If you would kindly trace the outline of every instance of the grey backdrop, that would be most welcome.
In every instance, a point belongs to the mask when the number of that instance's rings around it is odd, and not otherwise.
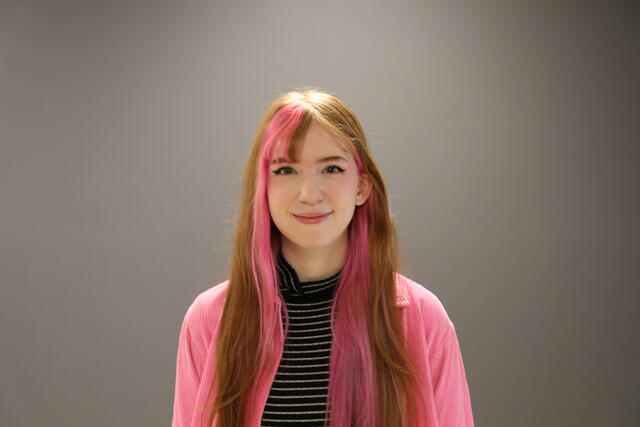
[[[257,1],[253,2],[3,1],[0,9],[0,228],[1,410],[3,426],[168,426],[171,419],[178,333],[185,311],[197,294],[226,278],[242,170],[258,122],[268,103],[280,93],[304,85],[326,89],[346,101],[360,118],[389,187],[393,213],[399,229],[407,274],[439,296],[458,329],[477,426],[638,426],[638,260],[639,226],[639,18],[637,2],[537,1]]]

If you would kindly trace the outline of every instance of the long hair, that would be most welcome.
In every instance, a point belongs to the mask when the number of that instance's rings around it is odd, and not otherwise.
[[[245,168],[240,209],[235,230],[229,280],[215,345],[215,366],[206,400],[213,403],[207,425],[221,427],[244,427],[251,405],[250,400],[259,375],[275,362],[274,338],[283,321],[275,302],[280,298],[275,264],[280,244],[280,233],[271,219],[266,198],[271,156],[278,144],[283,144],[290,159],[297,161],[298,148],[313,120],[330,132],[341,146],[353,154],[360,175],[367,174],[372,183],[371,193],[365,203],[356,207],[348,229],[348,246],[346,260],[334,296],[331,312],[333,340],[331,352],[327,409],[325,413],[325,425],[337,426],[382,427],[411,426],[426,409],[426,403],[413,393],[422,386],[416,383],[417,367],[406,346],[396,300],[396,274],[398,267],[397,233],[389,210],[387,192],[383,178],[369,151],[364,131],[354,113],[340,100],[325,91],[309,88],[282,94],[269,106],[260,123]],[[284,337],[290,325],[285,306]]]

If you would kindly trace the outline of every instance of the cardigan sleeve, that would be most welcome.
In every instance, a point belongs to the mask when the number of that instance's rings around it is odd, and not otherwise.
[[[468,385],[460,347],[455,329],[453,325],[442,339],[441,344],[429,355],[432,371],[435,403],[440,427],[473,427],[474,423]]]
[[[199,300],[196,298],[185,314],[179,336],[177,355],[172,427],[189,427],[193,417],[197,395],[201,380],[207,353],[207,347],[203,332],[205,327],[199,312]]]

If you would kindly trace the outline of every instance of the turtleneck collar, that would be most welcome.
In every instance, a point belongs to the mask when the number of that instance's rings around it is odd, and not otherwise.
[[[300,282],[295,270],[285,259],[280,251],[277,257],[277,263],[276,267],[278,275],[280,288],[284,296],[294,296],[310,298],[314,299],[318,297],[322,298],[332,293],[335,286],[339,281],[342,270],[331,276],[321,280]]]

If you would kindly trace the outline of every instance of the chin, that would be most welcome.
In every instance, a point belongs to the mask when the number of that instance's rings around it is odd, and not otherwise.
[[[308,242],[294,242],[294,246],[295,245],[302,249],[316,249],[321,248],[327,246],[327,244],[323,242],[310,242],[306,241]]]
[[[299,239],[293,240],[289,239],[292,244],[302,249],[316,249],[328,246],[332,243],[327,241],[318,239],[317,240],[311,239]]]

